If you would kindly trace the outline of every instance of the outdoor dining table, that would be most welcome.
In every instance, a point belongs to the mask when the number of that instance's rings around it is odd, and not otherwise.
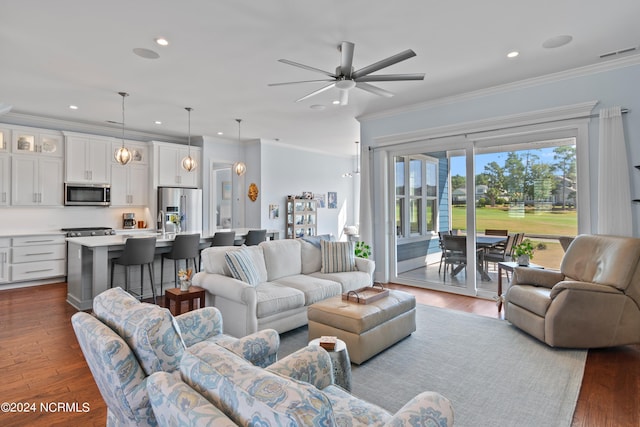
[[[506,242],[507,238],[506,236],[491,236],[478,235],[476,238],[476,244],[477,252],[480,252],[480,256],[487,250],[497,246],[498,245]],[[483,281],[490,281],[492,280],[489,275],[484,269],[484,262],[479,258],[476,263],[477,270],[480,274]],[[458,273],[464,268],[464,264],[460,264],[452,271],[451,275],[454,276]]]

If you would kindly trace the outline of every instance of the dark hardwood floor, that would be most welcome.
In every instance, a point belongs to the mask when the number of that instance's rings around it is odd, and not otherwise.
[[[106,408],[80,349],[70,323],[70,318],[76,310],[66,303],[66,283],[51,285],[0,291],[0,402],[8,402],[16,412],[7,412],[4,405],[0,414],[0,426],[105,426]],[[640,345],[589,351],[582,387],[572,427],[640,427]],[[388,285],[394,288],[406,290],[414,294],[420,303],[500,318],[493,302],[474,298],[396,285]]]

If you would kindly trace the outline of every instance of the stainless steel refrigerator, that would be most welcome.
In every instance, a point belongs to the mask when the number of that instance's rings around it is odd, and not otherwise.
[[[202,219],[203,215],[202,208],[202,189],[196,189],[186,188],[158,187],[158,209],[163,212],[165,226],[179,223],[179,231],[189,233],[202,233]],[[160,212],[158,212],[158,218],[160,218]],[[158,224],[160,228],[163,224]]]

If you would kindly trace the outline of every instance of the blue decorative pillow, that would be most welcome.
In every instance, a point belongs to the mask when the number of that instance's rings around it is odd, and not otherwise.
[[[252,256],[244,245],[243,247],[237,250],[225,253],[225,260],[229,268],[233,278],[240,280],[254,286],[260,283],[261,279],[259,270],[253,261]]]
[[[306,236],[301,237],[301,239],[312,244],[314,246],[320,249],[321,247],[320,241],[322,240],[329,241],[333,241],[333,236],[329,234],[322,234],[324,235],[310,236]]]
[[[333,242],[322,240],[320,242],[321,246],[322,264],[321,273],[332,273],[356,271],[354,249],[354,242]]]

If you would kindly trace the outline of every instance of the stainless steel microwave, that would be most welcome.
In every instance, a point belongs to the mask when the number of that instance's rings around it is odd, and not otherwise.
[[[64,193],[65,195],[65,205],[70,206],[110,206],[111,204],[110,191],[111,189],[109,184],[71,184],[65,183]]]

